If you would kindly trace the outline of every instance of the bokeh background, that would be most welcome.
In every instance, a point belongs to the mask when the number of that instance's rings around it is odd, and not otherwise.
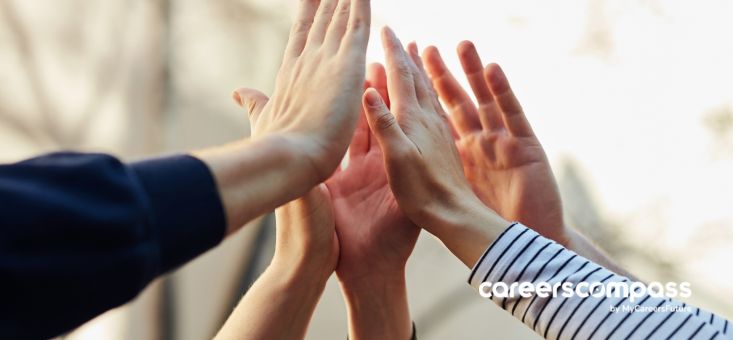
[[[729,260],[733,253],[733,45],[733,2],[722,0],[683,1],[643,0],[479,1],[373,0],[373,36],[368,55],[370,61],[383,60],[376,32],[383,25],[391,25],[403,40],[439,46],[454,72],[461,73],[454,49],[463,38],[475,41],[485,61],[502,63],[553,163],[571,223],[602,245],[616,260],[647,281],[691,281],[694,294],[689,302],[733,318],[733,276]],[[127,160],[203,147],[248,136],[246,114],[231,104],[230,91],[239,85],[271,90],[297,0],[55,0],[0,0],[0,162],[10,162],[47,152],[64,149],[113,153]],[[65,337],[69,339],[204,339],[213,336],[237,301],[269,261],[273,249],[273,219],[258,220],[211,252],[150,285],[135,301],[103,315]],[[423,234],[408,266],[410,302],[421,339],[478,339],[537,338],[490,302],[481,299],[464,283],[468,271],[429,235]],[[343,339],[346,333],[345,311],[336,282],[332,278],[314,316],[307,339]]]

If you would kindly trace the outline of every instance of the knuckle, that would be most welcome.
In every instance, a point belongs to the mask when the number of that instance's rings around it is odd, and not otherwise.
[[[381,111],[377,117],[376,120],[376,125],[378,129],[382,130],[386,130],[391,128],[397,123],[395,117],[389,112],[383,110],[379,110]]]
[[[404,79],[412,79],[412,74],[411,70],[406,63],[400,62],[398,62],[396,66],[396,75],[401,78]]]
[[[338,4],[334,3],[328,3],[324,5],[323,6],[323,11],[318,14],[322,17],[327,18],[331,18]]]
[[[309,31],[312,26],[312,22],[307,20],[299,20],[294,24],[292,29],[293,33],[306,33]]]
[[[366,20],[360,16],[356,16],[351,19],[348,25],[348,30],[353,32],[362,31],[362,30],[366,25]]]
[[[350,13],[350,2],[346,1],[348,2],[343,2],[338,6],[337,15],[346,16]]]

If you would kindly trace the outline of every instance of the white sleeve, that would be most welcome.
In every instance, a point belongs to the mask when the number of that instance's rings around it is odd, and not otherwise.
[[[546,339],[720,339],[733,339],[733,330],[729,330],[728,321],[713,314],[660,295],[655,292],[629,297],[620,286],[629,286],[633,283],[628,278],[618,275],[546,238],[517,222],[506,229],[486,251],[473,268],[469,277],[469,284],[486,294],[497,288],[496,294],[489,297],[492,301]],[[583,298],[576,293],[565,297],[561,288],[554,297],[552,293],[544,295],[533,289],[530,294],[519,295],[515,285],[524,282],[530,283],[535,287],[545,282],[551,286],[566,283],[573,290],[583,281],[585,286],[596,282],[596,293]],[[508,296],[497,286],[510,287],[515,284],[513,296]]]

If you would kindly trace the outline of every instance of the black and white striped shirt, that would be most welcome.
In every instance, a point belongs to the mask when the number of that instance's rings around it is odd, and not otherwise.
[[[733,331],[727,320],[708,312],[665,297],[656,297],[646,294],[632,302],[626,297],[589,296],[585,297],[574,295],[567,297],[562,295],[543,297],[533,293],[529,298],[516,294],[512,297],[491,296],[491,300],[545,338],[552,339],[733,339]],[[469,283],[478,290],[483,282],[509,284],[527,282],[535,284],[542,282],[550,283],[569,282],[574,287],[581,282],[599,282],[606,285],[612,282],[630,282],[628,278],[616,274],[546,238],[517,222],[506,229],[486,251],[471,271]]]

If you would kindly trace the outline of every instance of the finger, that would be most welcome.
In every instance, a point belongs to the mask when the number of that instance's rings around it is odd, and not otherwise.
[[[386,71],[384,67],[381,63],[371,63],[367,69],[366,82],[377,91],[387,107],[390,108],[390,101],[388,91]],[[369,150],[379,150],[378,146],[373,133],[369,130]]]
[[[341,48],[365,56],[370,34],[371,16],[371,0],[352,0],[351,10],[345,36]]]
[[[415,86],[418,99],[423,107],[433,106],[440,113],[442,113],[442,107],[437,103],[437,99],[425,75],[424,69],[418,51],[417,45],[414,41],[408,44],[407,49],[408,55],[411,61],[414,75]]]
[[[490,91],[483,75],[483,65],[474,45],[469,41],[464,41],[458,45],[458,55],[465,73],[479,105],[479,119],[484,129],[500,129],[503,125],[499,113],[495,106],[493,97]]]
[[[379,63],[374,63],[369,65],[367,72],[366,78],[372,88],[373,87],[378,92],[385,102],[388,108],[390,107],[390,103],[388,93],[388,89],[386,71],[383,65]]]
[[[287,59],[297,58],[302,52],[306,43],[311,28],[313,24],[314,17],[319,6],[320,0],[301,0],[296,20],[292,26],[288,43],[286,48],[285,57]]]
[[[340,48],[348,23],[351,10],[351,6],[352,0],[340,0],[333,15],[332,20],[325,35],[324,46],[328,48],[332,51],[336,51]]]
[[[405,147],[409,146],[411,143],[400,127],[395,116],[391,113],[378,93],[375,89],[371,88],[365,92],[363,99],[363,106],[369,126],[381,148],[387,158],[393,157],[399,154],[398,150]]]
[[[351,144],[349,148],[349,155],[350,159],[357,157],[362,156],[368,152],[370,148],[370,131],[366,117],[363,109],[360,114],[356,129]]]
[[[389,27],[385,27],[382,31],[382,40],[385,53],[388,89],[389,97],[393,106],[400,108],[413,108],[419,104],[416,95],[415,83],[413,77],[413,73],[408,59],[404,51],[401,43],[394,33]],[[403,113],[404,110],[397,110]]]
[[[322,0],[315,15],[314,21],[309,33],[305,47],[306,49],[310,48],[315,49],[319,48],[323,43],[326,33],[334,15],[334,12],[338,4],[339,0]]]
[[[239,106],[247,109],[251,122],[255,121],[269,100],[268,96],[257,90],[248,88],[239,88],[234,91],[232,95],[233,99]]]
[[[439,96],[447,106],[451,113],[450,118],[455,128],[460,135],[465,135],[482,129],[478,116],[478,112],[472,100],[447,68],[437,48],[433,46],[429,46],[426,50],[423,57],[428,73]]]
[[[534,134],[531,126],[524,113],[520,104],[512,90],[508,81],[502,69],[496,64],[491,64],[486,67],[485,74],[486,80],[502,114],[505,126],[513,136],[533,136]]]

